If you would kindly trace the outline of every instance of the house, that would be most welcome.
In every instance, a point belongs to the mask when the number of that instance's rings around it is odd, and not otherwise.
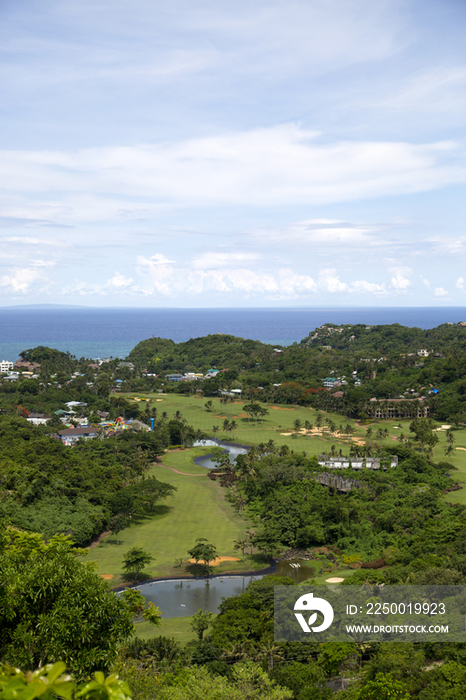
[[[170,382],[179,382],[183,379],[183,375],[176,373],[171,374],[165,375],[165,378]]]
[[[417,355],[421,357],[428,357],[429,355],[429,351],[428,353],[427,349],[420,349],[417,351]]]
[[[69,428],[62,430],[58,431],[58,435],[64,444],[72,445],[79,439],[88,439],[96,437],[98,433],[98,429],[94,426],[83,426],[76,428]]]
[[[417,418],[429,416],[429,406],[423,403],[424,397],[405,399],[384,399],[380,401],[373,397],[370,401],[375,404],[371,411],[372,417],[379,419],[402,418]]]
[[[45,414],[37,413],[30,413],[26,420],[34,425],[37,425],[46,424],[49,419],[50,421],[50,415],[48,418]]]
[[[121,368],[126,367],[132,371],[134,370],[134,364],[130,362],[127,361],[123,361],[118,364],[118,368]]]
[[[35,372],[40,369],[41,364],[37,363],[34,363],[21,359],[15,363],[14,368],[20,370],[25,370]]]
[[[340,385],[339,379],[328,377],[323,380],[323,387],[328,388],[333,388]]]
[[[0,373],[5,373],[13,370],[14,365],[13,362],[3,360],[1,361],[0,362]]]
[[[398,455],[392,455],[389,465],[383,458],[374,457],[354,458],[336,457],[328,457],[325,455],[319,455],[318,459],[319,465],[325,467],[333,469],[343,469],[350,468],[354,470],[368,469],[377,470],[381,468],[381,462],[382,464],[382,468],[386,469],[387,465],[394,469],[398,464]]]

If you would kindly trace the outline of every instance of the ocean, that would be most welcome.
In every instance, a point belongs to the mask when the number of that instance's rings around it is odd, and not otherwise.
[[[41,345],[69,352],[79,358],[126,357],[137,343],[152,336],[172,339],[177,342],[216,333],[224,333],[277,345],[289,345],[306,337],[311,330],[328,322],[337,324],[364,323],[370,325],[398,323],[409,327],[432,328],[446,322],[456,323],[466,319],[466,309],[462,307],[426,307],[282,308],[150,309],[146,308],[28,307],[17,306],[0,309],[0,360],[16,361],[22,351]]]

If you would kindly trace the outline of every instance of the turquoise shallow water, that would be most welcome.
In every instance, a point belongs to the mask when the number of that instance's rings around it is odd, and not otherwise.
[[[169,338],[177,342],[216,333],[226,333],[275,345],[289,345],[306,337],[310,331],[326,322],[339,324],[364,323],[371,325],[395,323],[424,328],[432,328],[442,323],[466,320],[466,309],[459,307],[433,307],[334,308],[198,309],[149,309],[64,307],[58,308],[10,307],[0,309],[0,360],[16,361],[21,351],[41,345],[52,347],[79,357],[125,357],[137,343],[152,336]]]

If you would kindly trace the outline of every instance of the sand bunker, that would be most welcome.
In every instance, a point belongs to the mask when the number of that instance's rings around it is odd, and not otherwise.
[[[280,433],[280,435],[285,436],[290,436],[294,433],[288,432],[286,433]]]
[[[272,409],[277,410],[293,411],[296,409],[292,408],[284,408],[276,406],[271,406]]]
[[[328,583],[340,583],[344,581],[345,579],[341,577],[333,577],[325,580]]]
[[[227,556],[223,556],[221,557],[217,557],[216,559],[209,562],[209,566],[216,566],[225,561],[240,561],[240,559],[235,557]],[[193,564],[196,563],[195,559],[189,559],[188,562]],[[201,559],[198,563],[203,563]]]
[[[161,402],[164,400],[159,398],[155,400],[157,401],[155,402]]]
[[[110,580],[114,578],[114,575],[108,574],[103,574],[99,576],[105,580]]]
[[[466,448],[462,447],[457,447],[454,449],[459,450],[466,451]]]

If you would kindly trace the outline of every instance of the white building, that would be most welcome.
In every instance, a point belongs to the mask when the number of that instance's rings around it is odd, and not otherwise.
[[[0,373],[5,373],[13,370],[14,366],[14,363],[9,361],[3,360],[1,361],[0,362]]]

